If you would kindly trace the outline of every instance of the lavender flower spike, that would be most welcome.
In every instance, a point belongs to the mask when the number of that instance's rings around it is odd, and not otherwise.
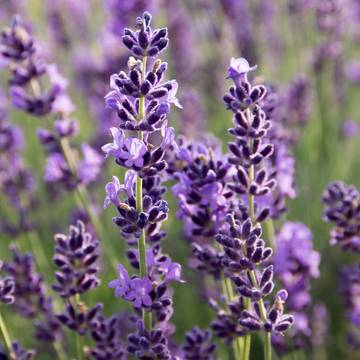
[[[123,185],[116,176],[105,187],[106,194],[104,207],[114,204],[118,213],[112,222],[120,228],[120,233],[130,247],[126,253],[132,266],[140,273],[131,276],[121,263],[118,267],[118,278],[109,283],[109,287],[115,289],[115,295],[131,303],[137,315],[141,313],[142,319],[137,321],[138,329],[137,333],[129,335],[127,352],[143,359],[168,359],[172,358],[167,345],[167,333],[157,328],[165,329],[173,312],[171,294],[169,287],[170,282],[175,281],[181,282],[181,266],[162,253],[161,242],[166,234],[161,228],[161,223],[167,219],[169,210],[168,204],[162,198],[166,188],[162,185],[163,179],[162,173],[167,168],[166,153],[171,149],[176,149],[174,129],[168,126],[167,116],[172,105],[181,107],[176,97],[178,85],[175,80],[163,81],[168,65],[156,58],[168,44],[167,29],[151,29],[151,15],[146,12],[136,20],[136,30],[125,29],[122,39],[124,44],[136,58],[130,56],[127,70],[112,75],[110,79],[110,91],[105,97],[106,106],[116,111],[119,121],[119,126],[110,129],[113,138],[112,142],[104,145],[102,149],[106,157],[112,157],[117,165],[127,169]],[[158,141],[153,142],[155,131]]]

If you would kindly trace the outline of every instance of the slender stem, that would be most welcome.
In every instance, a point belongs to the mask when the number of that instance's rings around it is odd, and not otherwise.
[[[83,346],[83,337],[81,335],[77,334],[76,338],[77,356],[77,360],[82,360],[84,359]]]
[[[34,253],[40,272],[45,272],[46,269],[50,269],[50,265],[38,234],[36,231],[32,230],[28,230],[27,232],[26,230],[26,236],[31,248],[33,253]]]
[[[9,334],[4,320],[0,311],[0,334],[3,345],[5,348],[8,358],[11,358],[11,342]]]
[[[272,356],[271,347],[271,334],[270,332],[266,332],[265,335],[265,360],[271,360]]]
[[[84,349],[83,336],[76,332],[76,344],[77,356],[77,360],[84,360]],[[73,302],[73,306],[76,310],[81,309],[83,304],[81,304],[81,301],[80,294],[76,294],[76,295],[71,298],[71,299]]]
[[[54,341],[53,344],[54,349],[56,353],[58,359],[61,360],[66,360],[68,359],[67,355],[64,350],[60,343],[58,341]]]
[[[226,297],[227,300],[230,301],[234,300],[235,296],[233,291],[233,287],[230,279],[229,279],[224,276],[223,276],[221,281],[222,289],[223,292]],[[235,360],[239,360],[241,359],[241,355],[243,351],[244,342],[242,337],[237,337],[233,342],[232,344],[234,356]]]
[[[252,335],[248,334],[244,337],[244,344],[242,356],[242,360],[248,360],[250,356],[251,340],[251,336]],[[249,299],[245,299],[248,301],[245,301],[249,303],[251,302],[247,300]],[[249,308],[249,307],[250,306],[246,307]]]
[[[271,333],[266,331],[265,332],[265,360],[271,360]],[[260,316],[262,320],[262,321],[266,321],[267,315],[265,306],[262,298],[258,301]],[[250,278],[253,286],[258,288],[258,283],[254,271],[249,271]]]
[[[265,331],[265,360],[271,360],[271,333]],[[253,195],[249,194],[249,213],[252,223],[254,225],[256,221],[255,214],[255,204]],[[249,359],[250,352],[251,338],[249,334],[245,338],[245,342],[243,356],[243,360]],[[266,309],[262,298],[258,302],[261,317],[262,321],[266,321]],[[254,165],[251,165],[248,172],[249,180],[250,184],[254,181],[254,177],[255,173]],[[253,286],[258,287],[257,279],[253,270],[248,271]],[[251,116],[250,109],[247,109],[246,112],[247,120],[250,125],[251,122]],[[249,309],[252,303],[249,298],[245,303],[245,308]],[[252,141],[250,141],[250,147],[252,147]]]
[[[146,252],[146,236],[145,229],[142,229],[140,238],[138,241],[138,246],[140,274],[141,277],[147,277]],[[143,181],[141,177],[137,175],[136,182],[136,208],[139,213],[143,211]],[[151,330],[152,326],[152,315],[150,311],[143,309],[142,316],[146,330]],[[138,120],[144,119],[145,113],[145,97],[141,96],[139,100],[139,105]],[[143,81],[146,75],[147,62],[147,58],[145,55],[142,62],[142,73],[141,75]],[[138,130],[138,138],[143,141],[143,132]]]
[[[269,243],[272,249],[275,250],[276,248],[276,237],[274,223],[272,219],[270,217],[265,223],[266,228],[268,237],[269,239]]]

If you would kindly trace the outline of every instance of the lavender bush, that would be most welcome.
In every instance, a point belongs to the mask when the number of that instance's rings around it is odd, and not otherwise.
[[[356,101],[359,90],[359,4],[354,0],[219,1],[133,0],[126,1],[10,0],[0,4],[0,179],[0,251],[0,359],[75,359],[79,360],[166,359],[172,360],[259,359],[358,359],[360,348],[359,288],[360,284],[360,204],[358,159],[359,109]]]

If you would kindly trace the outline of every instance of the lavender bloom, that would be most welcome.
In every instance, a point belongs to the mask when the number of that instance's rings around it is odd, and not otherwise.
[[[190,237],[194,237],[201,236],[210,237],[216,234],[223,223],[226,213],[226,200],[231,194],[225,187],[225,181],[229,166],[221,154],[217,144],[212,146],[209,140],[205,140],[205,144],[198,142],[187,142],[181,138],[179,142],[179,151],[175,158],[175,167],[180,164],[180,168],[174,170],[174,176],[179,182],[171,189],[178,199],[179,205],[178,217],[185,222],[185,234]]]
[[[223,306],[219,306],[219,304],[212,299],[210,299],[210,304],[215,311],[217,316],[216,319],[211,322],[211,328],[215,336],[223,340],[228,345],[232,343],[236,338],[244,336],[247,332],[247,329],[242,326],[239,321],[245,308],[244,305],[244,297],[238,297],[235,301],[231,301],[227,303],[228,311],[224,311]]]
[[[95,342],[95,346],[91,349],[91,353],[93,357],[97,360],[120,360],[125,359],[125,351],[123,347],[122,339],[121,334],[119,330],[121,327],[121,319],[117,316],[113,316],[105,320],[100,314],[92,324],[90,332],[92,337]]]
[[[203,331],[196,327],[190,331],[186,333],[185,344],[183,345],[184,359],[189,360],[213,360],[213,354],[216,350],[216,346],[211,340],[211,333],[207,330]]]
[[[360,231],[359,212],[359,202],[360,196],[358,191],[354,186],[346,184],[342,182],[335,182],[328,185],[323,196],[323,201],[325,205],[324,214],[324,221],[331,222],[336,225],[330,232],[331,237],[330,244],[339,244],[343,250],[360,251],[360,239],[359,235]]]
[[[4,270],[14,279],[15,285],[14,295],[15,299],[13,305],[20,315],[27,318],[41,317],[34,322],[35,331],[35,335],[38,340],[45,342],[52,342],[62,339],[62,333],[59,322],[56,318],[53,309],[52,298],[46,295],[44,280],[35,270],[35,265],[33,257],[29,254],[22,254],[14,247],[12,247],[12,262],[4,263]]]
[[[99,153],[90,146],[84,143],[81,147],[84,157],[81,163],[79,164],[78,175],[79,180],[82,184],[87,185],[95,181],[98,177],[100,173],[102,164],[103,164],[103,160]]]
[[[360,326],[359,294],[360,276],[360,265],[358,264],[350,267],[345,267],[342,272],[341,277],[341,289],[345,302],[346,315],[349,321],[348,332],[347,338],[351,346],[356,349],[360,347],[360,340],[358,334],[358,330]]]
[[[291,124],[298,124],[302,126],[306,124],[309,118],[310,114],[310,83],[305,75],[300,74],[295,77],[286,91],[286,117],[287,121]]]
[[[28,350],[23,348],[17,341],[13,341],[11,345],[11,354],[14,359],[19,360],[31,360],[35,358],[36,352],[33,350]],[[3,359],[8,359],[7,354],[3,351],[2,347],[0,350],[0,358]]]
[[[32,255],[28,254],[21,254],[16,247],[11,247],[12,255],[12,262],[4,263],[4,270],[15,280],[15,291],[14,293],[15,301],[13,305],[19,312],[24,317],[32,318],[39,314],[47,311],[47,304],[50,299],[46,296],[43,278],[35,270],[35,264]]]
[[[63,313],[57,315],[57,319],[71,330],[76,332],[83,337],[92,327],[93,323],[96,323],[98,314],[102,308],[102,304],[97,304],[93,307],[88,309],[86,307],[83,303],[77,304],[76,307],[70,303],[65,306],[65,309]]]
[[[242,270],[253,270],[258,264],[266,263],[272,254],[272,248],[264,246],[264,242],[261,238],[262,230],[259,224],[252,226],[250,218],[243,220],[235,219],[229,214],[228,219],[230,226],[229,235],[225,232],[220,232],[216,237],[217,242],[223,246],[225,253],[223,261],[223,265],[231,272],[237,273]],[[261,297],[268,294],[273,288],[272,279],[272,267],[264,271],[260,282],[265,293],[261,293],[258,289],[252,296],[252,286],[246,278],[234,278],[235,284],[240,286],[239,290],[242,295],[248,297]],[[266,281],[262,278],[267,277]]]
[[[238,86],[245,80],[247,80],[247,76],[248,72],[254,71],[257,67],[257,65],[253,66],[250,67],[250,66],[247,60],[243,58],[231,58],[230,65],[228,72],[227,78],[233,80],[236,85],[237,86]]]
[[[16,224],[13,219],[9,220],[3,216],[1,223],[2,230],[13,235],[28,231],[33,227],[29,219],[29,212],[34,206],[33,196],[34,188],[34,183],[32,174],[26,167],[23,161],[22,154],[24,143],[23,134],[19,128],[9,123],[7,118],[7,114],[5,110],[6,102],[4,94],[0,93],[0,186],[4,195],[17,214],[18,220]]]
[[[137,26],[137,30],[135,32],[128,28],[124,28],[123,43],[131,52],[135,56],[148,56],[152,57],[157,55],[165,49],[168,45],[167,30],[166,28],[158,29],[154,31],[150,28],[151,20],[151,15],[145,11],[142,18],[138,17],[136,21]]]
[[[289,273],[296,274],[296,269],[301,269],[302,274],[302,278],[304,274],[308,277],[318,278],[320,275],[319,269],[320,259],[320,254],[313,250],[312,237],[311,231],[304,225],[300,223],[295,223],[287,222],[282,227],[277,236],[276,240],[277,244],[276,249],[276,253],[274,257],[274,261],[275,271],[280,277],[283,276],[283,281],[291,280],[289,277]]]
[[[53,263],[61,269],[55,273],[56,277],[57,283],[52,286],[55,291],[59,293],[62,298],[69,298],[77,294],[81,294],[89,290],[98,286],[100,281],[96,275],[98,271],[96,263],[99,256],[98,249],[99,244],[97,240],[93,238],[90,233],[85,232],[85,225],[79,220],[75,226],[70,226],[68,236],[61,234],[55,235],[56,246],[55,249],[55,255],[53,258]]]
[[[33,39],[27,31],[23,26],[19,17],[14,17],[10,27],[3,30],[2,35],[2,44],[0,53],[3,58],[6,59],[18,61],[24,60],[30,56],[35,52],[34,43]]]
[[[168,329],[167,324],[173,312],[171,294],[168,288],[169,281],[181,281],[181,266],[162,253],[161,242],[166,233],[160,230],[161,223],[166,220],[169,212],[168,204],[162,197],[166,189],[162,184],[162,172],[168,166],[165,155],[169,149],[176,149],[174,130],[168,126],[167,115],[172,105],[181,107],[176,97],[178,86],[176,80],[162,81],[168,65],[155,57],[167,46],[167,29],[152,30],[150,26],[151,16],[146,11],[142,18],[137,18],[137,31],[124,30],[123,42],[140,60],[130,57],[128,64],[128,71],[112,75],[110,81],[111,91],[104,97],[107,107],[115,110],[120,121],[118,127],[112,127],[113,142],[101,147],[107,156],[113,156],[117,165],[128,169],[123,186],[115,176],[113,182],[106,185],[105,207],[114,204],[119,214],[112,220],[120,229],[120,233],[127,241],[130,248],[126,253],[133,267],[140,270],[140,275],[130,275],[123,265],[119,264],[119,278],[110,282],[108,287],[115,288],[115,295],[127,301],[131,302],[137,314],[142,314],[147,327],[159,326],[163,329]],[[143,321],[138,321],[138,333],[129,337],[128,352],[140,358],[151,358],[165,359],[170,358],[170,353],[166,346],[168,339],[157,330],[149,331],[144,329]],[[136,131],[137,137],[129,135],[127,131]],[[149,313],[153,315],[150,325]]]
[[[307,337],[311,335],[311,330],[308,315],[309,306],[311,302],[310,285],[311,278],[318,278],[320,274],[319,270],[320,254],[313,250],[312,235],[309,229],[304,224],[287,222],[282,227],[276,237],[276,253],[274,259],[274,267],[277,278],[280,279],[281,286],[285,288],[289,294],[289,299],[287,303],[287,309],[295,317],[295,323],[293,328],[289,333],[293,343],[292,346],[297,347],[303,345],[304,341],[303,336]],[[286,345],[283,338],[279,337],[273,337],[273,343],[278,347],[285,349]]]
[[[245,331],[256,331],[263,329],[267,332],[275,334],[281,334],[289,329],[295,323],[292,315],[283,314],[283,304],[287,298],[287,290],[280,290],[276,295],[273,306],[265,305],[264,298],[272,293],[274,288],[273,277],[273,266],[267,264],[272,254],[272,249],[266,246],[261,237],[262,232],[261,223],[271,215],[271,207],[263,203],[261,198],[272,193],[277,185],[274,170],[268,165],[276,144],[271,143],[269,132],[272,124],[271,120],[261,107],[263,101],[266,96],[266,88],[262,85],[252,86],[247,77],[247,73],[253,70],[245,60],[238,59],[235,64],[239,67],[234,76],[234,61],[232,61],[230,72],[235,84],[231,86],[223,98],[226,108],[234,113],[234,127],[229,130],[230,134],[234,136],[237,141],[228,143],[229,153],[229,162],[236,167],[229,186],[233,192],[239,195],[239,199],[229,208],[227,218],[228,226],[220,231],[216,238],[217,242],[221,245],[225,253],[223,263],[225,270],[225,275],[230,277],[240,295],[251,302],[252,306],[247,305],[241,314],[239,321]]]
[[[137,326],[137,332],[133,334],[129,335],[128,339],[129,345],[127,351],[130,355],[134,355],[140,359],[152,359],[167,360],[171,359],[171,355],[168,347],[168,343],[165,335],[162,330],[158,329],[154,329],[150,332],[146,330],[142,321],[138,319]]]
[[[15,299],[14,297],[15,287],[15,282],[13,278],[11,277],[3,277],[5,278],[0,278],[0,302],[6,304],[10,304],[14,303]],[[0,268],[2,268],[3,264],[4,263],[0,262]]]
[[[44,175],[44,179],[46,182],[53,183],[59,182],[61,181],[68,182],[71,176],[71,172],[67,163],[63,155],[57,152],[49,154],[45,167]]]
[[[261,319],[261,315],[258,306],[255,306],[255,313],[247,312],[249,311],[243,310],[242,317],[239,323],[250,331],[257,331],[263,328],[268,332],[270,332],[276,335],[281,335],[285,332],[290,329],[294,322],[294,317],[291,315],[287,315],[283,314],[283,305],[287,298],[287,292],[284,290],[280,290],[276,295],[275,301],[273,305],[267,313],[265,322]]]
[[[76,123],[68,117],[76,109],[66,93],[68,82],[59,72],[55,64],[47,64],[41,58],[32,36],[24,26],[19,18],[15,18],[9,29],[5,29],[0,43],[1,47],[0,55],[8,59],[8,66],[11,71],[10,92],[14,106],[23,111],[39,117],[51,114],[55,115],[54,129],[53,133],[48,130],[40,129],[39,134],[40,141],[45,145],[49,154],[44,177],[45,181],[51,184],[60,183],[68,189],[72,189],[79,183],[86,185],[96,180],[100,172],[102,161],[99,155],[88,145],[83,145],[82,150],[84,158],[80,164],[68,164],[68,158],[71,154],[71,146],[67,157],[63,155],[64,148],[61,142],[63,138],[75,135],[77,128]],[[44,83],[50,84],[46,90],[41,88]]]

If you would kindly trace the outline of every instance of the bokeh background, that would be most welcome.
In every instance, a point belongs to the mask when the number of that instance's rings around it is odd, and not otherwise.
[[[288,201],[289,211],[281,221],[275,224],[278,229],[284,220],[301,221],[313,231],[315,247],[322,257],[320,278],[312,282],[313,302],[325,304],[329,314],[328,333],[323,351],[312,355],[299,351],[295,359],[360,359],[360,354],[350,350],[345,339],[347,322],[342,298],[339,292],[339,273],[344,264],[356,261],[355,257],[341,252],[340,248],[329,246],[329,226],[323,222],[321,196],[328,182],[340,179],[360,186],[360,122],[360,2],[355,0],[328,1],[336,5],[324,14],[319,14],[318,5],[323,0],[198,0],[194,1],[168,0],[0,0],[0,23],[2,27],[9,24],[13,14],[20,14],[38,41],[40,50],[49,63],[55,63],[69,81],[69,92],[76,107],[74,115],[79,122],[80,128],[78,143],[86,141],[99,148],[109,139],[108,130],[115,118],[104,108],[103,98],[108,91],[110,75],[126,67],[128,54],[121,44],[121,34],[125,26],[133,26],[135,18],[147,10],[153,14],[155,25],[169,27],[170,46],[161,58],[169,62],[171,77],[179,81],[179,98],[185,108],[171,112],[170,123],[180,132],[193,137],[208,131],[221,140],[226,149],[227,130],[231,125],[231,114],[224,109],[221,98],[230,82],[225,79],[230,57],[245,57],[250,63],[259,65],[255,76],[281,94],[289,121],[295,116],[292,110],[298,99],[304,118],[293,123],[296,140],[293,150],[296,161],[296,197]],[[8,107],[9,119],[23,128],[26,144],[23,155],[28,166],[34,171],[36,179],[36,206],[30,215],[45,248],[47,256],[50,260],[54,249],[53,233],[65,232],[74,214],[75,200],[70,193],[59,196],[47,190],[42,179],[45,155],[36,135],[39,120]],[[171,205],[171,216],[164,226],[169,234],[165,242],[165,247],[174,260],[183,264],[187,285],[176,285],[174,295],[175,311],[173,319],[177,329],[175,339],[181,340],[185,332],[194,325],[208,326],[213,315],[204,303],[198,290],[199,280],[197,272],[187,266],[189,248],[182,235],[182,225],[176,218],[176,202],[169,191],[167,196]],[[88,189],[98,209],[98,216],[106,229],[107,237],[103,244],[111,242],[116,250],[114,258],[126,262],[123,243],[112,223],[113,209],[102,210],[104,186],[112,174],[122,175],[118,167],[108,161],[98,182]],[[86,295],[89,302],[101,301],[105,303],[105,313],[110,314],[123,308],[124,302],[113,297],[113,292],[107,288],[107,282],[116,276],[111,267],[104,260],[101,274],[102,284],[99,289]],[[28,322],[13,314],[5,314],[11,322],[11,331],[25,345],[34,346]],[[2,231],[0,246],[2,259],[9,257],[8,244],[16,240],[26,249],[28,243],[21,233],[16,239]],[[16,215],[1,195],[0,215],[3,220],[16,222]],[[303,81],[304,89],[302,95],[290,93],[295,81]],[[0,70],[1,84],[6,94],[7,73]],[[53,270],[49,269],[43,275],[49,283],[53,280]]]

